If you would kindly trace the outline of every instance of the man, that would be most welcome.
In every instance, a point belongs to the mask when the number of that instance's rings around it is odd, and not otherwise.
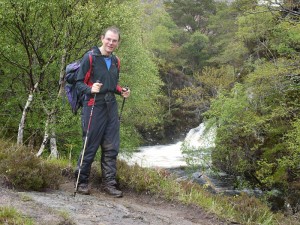
[[[81,91],[85,94],[85,98],[82,111],[82,119],[83,139],[84,141],[89,127],[87,141],[78,181],[77,192],[83,194],[89,194],[88,180],[92,163],[100,145],[102,150],[101,159],[102,183],[102,187],[105,192],[115,197],[122,197],[122,192],[116,188],[116,163],[119,150],[120,138],[119,134],[120,130],[120,122],[118,116],[118,107],[115,94],[119,94],[125,98],[129,97],[130,93],[130,89],[123,88],[118,84],[119,78],[119,65],[117,57],[113,55],[113,51],[118,47],[120,40],[120,31],[115,27],[110,27],[105,30],[101,36],[102,45],[99,47],[93,47],[91,52],[85,54],[82,60],[80,68],[77,77],[77,81],[76,85],[79,91]],[[77,178],[81,160],[80,155],[75,173],[76,180]],[[90,57],[92,57],[92,69],[90,66]],[[90,127],[88,124],[91,117]],[[91,114],[92,107],[93,110]]]

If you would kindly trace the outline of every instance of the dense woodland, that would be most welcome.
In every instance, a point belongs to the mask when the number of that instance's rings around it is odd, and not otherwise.
[[[129,0],[56,0],[52,1],[36,0],[0,0],[0,62],[1,105],[0,109],[1,137],[31,147],[38,155],[54,157],[67,157],[70,152],[78,156],[81,146],[80,113],[76,116],[72,114],[64,93],[64,71],[67,64],[81,57],[91,46],[98,45],[101,32],[106,26],[115,25],[121,29],[121,44],[116,53],[121,58],[121,85],[129,85],[133,95],[126,101],[122,115],[121,128],[122,152],[131,152],[140,144],[170,142],[205,120],[217,129],[216,146],[212,153],[212,159],[215,167],[239,178],[239,185],[253,186],[266,190],[275,190],[289,201],[295,211],[299,210],[300,188],[300,42],[300,4],[298,0],[269,1],[244,0],[226,1],[198,0],[155,0],[151,1]]]

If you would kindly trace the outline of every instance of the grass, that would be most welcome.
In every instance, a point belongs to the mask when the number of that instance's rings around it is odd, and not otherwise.
[[[11,207],[0,207],[0,224],[11,225],[32,225],[35,223],[29,218],[24,217],[24,215],[20,214],[17,210]]]
[[[177,181],[175,176],[166,171],[167,170],[142,168],[137,165],[133,166],[128,166],[124,161],[118,161],[118,178],[121,185],[139,192],[150,193],[154,195],[157,195],[171,201],[177,201],[186,204],[196,205],[207,211],[217,215],[225,220],[242,224],[251,225],[255,225],[259,224],[264,225],[282,224],[287,225],[295,225],[300,223],[296,218],[289,218],[280,213],[273,213],[268,206],[255,197],[244,194],[232,197],[219,194],[212,194],[204,188],[197,184],[187,181]]]
[[[267,225],[279,224],[290,225],[300,224],[299,219],[298,220],[291,217],[287,217],[280,213],[273,213],[268,206],[256,198],[245,194],[232,197],[211,193],[199,185],[188,181],[178,181],[175,176],[166,170],[142,168],[137,165],[129,166],[123,161],[118,161],[118,180],[122,187],[131,189],[137,192],[155,195],[171,201],[198,206],[209,212],[217,215],[227,221],[233,221],[241,224],[252,225],[256,224]],[[36,190],[41,191],[46,188],[57,189],[62,179],[62,175],[67,176],[73,173],[73,169],[68,166],[68,160],[45,160],[41,158],[37,158],[34,154],[24,147],[20,148],[0,140],[0,175],[5,177],[6,182],[15,189]],[[1,208],[0,220],[0,224],[32,224],[31,220],[27,219],[11,208]],[[91,175],[99,176],[100,169],[96,167],[92,167]],[[31,201],[24,197],[23,201]]]

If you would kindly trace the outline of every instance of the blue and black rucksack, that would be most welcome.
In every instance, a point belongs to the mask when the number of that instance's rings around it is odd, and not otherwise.
[[[80,66],[81,59],[76,61],[71,63],[66,66],[66,70],[65,81],[66,82],[65,89],[66,94],[71,107],[72,113],[76,115],[79,108],[83,106],[84,97],[85,97],[83,93],[79,92],[79,91],[76,87],[77,76]],[[92,61],[93,59],[92,54],[89,54],[90,66],[92,72]]]

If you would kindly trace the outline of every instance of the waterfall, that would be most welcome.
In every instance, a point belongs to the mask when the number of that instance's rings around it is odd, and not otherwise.
[[[208,170],[203,168],[203,164],[207,165],[210,164],[210,152],[211,148],[215,147],[215,142],[216,131],[215,126],[207,130],[205,123],[201,123],[199,126],[192,129],[188,132],[184,140],[173,144],[164,145],[144,146],[140,147],[138,152],[136,152],[129,158],[122,155],[120,157],[126,161],[130,165],[137,164],[142,167],[153,168],[165,168],[177,175],[179,180],[185,180],[189,179],[200,184],[210,187],[213,192],[234,193],[232,185],[228,181],[228,176],[224,173],[220,173],[217,177],[210,174]],[[188,165],[186,162],[188,157],[193,157],[196,164],[199,165],[199,170],[191,174],[187,174],[185,170]],[[183,150],[187,147],[192,156],[190,156]],[[206,160],[208,156],[209,160]]]
[[[205,123],[201,123],[198,127],[191,129],[186,136],[184,142],[188,143],[190,147],[207,149],[210,148],[215,147],[214,140],[215,142],[215,128],[213,127],[207,130],[206,131],[206,127]]]
[[[144,146],[139,148],[139,152],[135,152],[130,158],[126,160],[129,165],[137,164],[142,167],[161,168],[174,168],[183,167],[187,166],[187,165],[183,156],[180,149],[181,147],[182,142],[177,142],[176,144],[162,145],[148,146]]]
[[[214,129],[210,129],[210,130],[206,132],[204,123],[201,123],[199,126],[190,130],[183,141],[180,141],[174,144],[165,145],[145,146],[140,147],[138,152],[133,153],[131,157],[125,159],[129,165],[137,164],[143,167],[166,168],[173,168],[186,167],[187,165],[185,160],[185,156],[182,153],[181,148],[183,143],[187,143],[191,146],[195,148],[209,148],[214,146],[214,140],[215,134]],[[120,157],[123,158],[123,156]]]
[[[201,123],[199,126],[192,129],[188,132],[184,140],[173,144],[165,145],[143,146],[138,149],[139,151],[134,153],[130,157],[120,154],[120,158],[126,161],[130,165],[137,164],[142,167],[153,168],[165,168],[177,175],[179,180],[186,180],[188,179],[206,186],[214,193],[221,193],[233,195],[238,194],[241,192],[253,192],[258,195],[262,194],[260,190],[251,190],[247,189],[243,190],[235,190],[233,186],[233,178],[222,172],[216,173],[211,173],[211,171],[207,165],[210,165],[210,154],[211,148],[215,147],[216,128],[214,126],[207,130],[205,123]],[[188,157],[192,157],[194,162],[198,167],[198,171],[189,174],[184,170],[188,166],[186,162]],[[185,152],[184,148],[188,148],[189,155]],[[205,164],[205,167],[202,165]]]
[[[202,171],[209,169],[211,166],[211,149],[215,147],[215,141],[216,131],[215,127],[207,128],[205,123],[201,123],[198,127],[191,129],[186,136],[184,141],[181,147],[181,151],[186,162],[188,162],[188,166],[193,166],[191,167],[197,168]]]

